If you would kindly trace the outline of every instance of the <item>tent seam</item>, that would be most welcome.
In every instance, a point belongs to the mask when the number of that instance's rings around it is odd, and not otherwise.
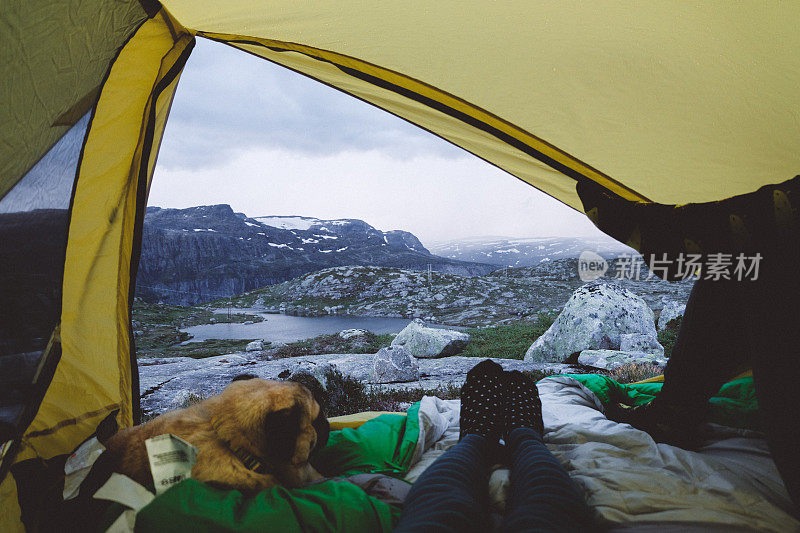
[[[359,59],[329,51],[292,43],[263,39],[249,38],[243,39],[238,36],[200,32],[197,34],[216,41],[234,44],[248,44],[264,47],[277,52],[296,52],[315,60],[332,64],[346,74],[413,100],[461,121],[495,137],[500,141],[534,158],[564,175],[576,180],[587,179],[595,182],[629,199],[637,201],[650,201],[647,197],[628,187],[574,156],[490,112],[472,104],[458,97],[419,80]],[[402,80],[406,80],[429,90],[445,98],[437,99],[374,74],[368,73],[356,67],[343,64],[345,62],[367,66],[382,73],[388,73]],[[484,115],[506,127],[517,131],[516,135],[491,124],[486,120],[442,102],[446,98],[451,99],[473,111]],[[520,137],[526,137],[556,153],[577,166],[581,166],[584,170],[579,170],[545,153]],[[341,63],[322,56],[330,55],[342,59]],[[594,178],[587,174],[596,174]]]

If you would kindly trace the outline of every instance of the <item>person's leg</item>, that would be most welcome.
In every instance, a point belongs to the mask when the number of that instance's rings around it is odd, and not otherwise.
[[[701,412],[708,401],[724,383],[745,369],[750,359],[747,331],[744,326],[745,314],[740,306],[743,298],[744,289],[741,281],[731,280],[715,281],[700,279],[695,284],[691,292],[672,353],[664,372],[664,384],[659,395],[660,401],[678,405],[688,405]]]
[[[800,515],[800,411],[797,398],[798,385],[800,381],[800,316],[797,303],[800,298],[800,278],[797,273],[800,259],[797,255],[786,254],[779,261],[771,262],[769,255],[763,259],[763,268],[757,281],[747,282],[750,293],[746,303],[747,320],[751,334],[750,348],[753,354],[753,368],[761,422],[774,460],[796,509]]]
[[[479,363],[469,372],[461,393],[460,442],[434,462],[420,477],[412,488],[404,504],[400,521],[395,531],[406,532],[456,532],[485,531],[489,529],[488,480],[489,461],[496,453],[504,423],[502,413],[502,367],[488,359]]]
[[[664,373],[664,384],[657,398],[649,404],[630,409],[622,405],[609,405],[606,412],[609,419],[630,424],[649,433],[655,440],[686,448],[697,447],[697,428],[707,421],[708,401],[725,382],[746,369],[752,358],[748,338],[747,319],[743,303],[746,299],[745,281],[715,281],[700,279],[694,285],[683,317],[677,339]]]
[[[535,430],[528,428],[517,428],[510,433],[508,443],[511,456],[511,477],[510,496],[507,506],[507,511],[502,530],[512,532],[547,531],[592,531],[596,529],[591,512],[579,490],[560,463],[545,446],[540,435]]]
[[[411,489],[404,504],[401,518],[395,532],[450,532],[457,533],[487,530],[489,513],[487,488],[488,480],[488,440],[482,436],[471,434],[465,436],[460,442],[435,461],[420,477]]]
[[[511,473],[509,498],[502,530],[512,532],[547,531],[591,531],[595,529],[591,512],[578,489],[572,481],[564,468],[543,443],[542,436],[544,432],[540,401],[536,384],[531,378],[517,371],[504,372],[506,404],[504,440],[510,452],[511,462]]]

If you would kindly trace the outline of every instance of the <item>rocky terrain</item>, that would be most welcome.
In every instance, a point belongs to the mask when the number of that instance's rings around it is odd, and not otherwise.
[[[437,323],[464,326],[482,326],[535,320],[540,311],[560,311],[575,289],[584,284],[578,276],[577,259],[561,259],[530,267],[501,269],[488,275],[467,277],[436,272],[431,273],[393,268],[365,267],[337,267],[308,274],[284,283],[260,289],[232,298],[233,306],[245,308],[265,308],[305,316],[333,314],[406,318],[421,317]],[[666,301],[686,302],[693,281],[672,283],[653,278],[637,280],[610,278],[608,282],[625,287],[641,297],[653,309],[661,309]],[[644,266],[642,279],[648,275]]]
[[[252,353],[239,353],[218,356],[201,360],[182,357],[143,360],[139,363],[141,403],[143,410],[150,415],[181,407],[193,398],[204,397],[219,393],[237,375],[246,373],[267,379],[283,379],[299,372],[306,372],[322,378],[325,371],[332,368],[372,387],[406,390],[423,389],[429,390],[445,386],[461,387],[466,374],[481,359],[455,356],[437,359],[418,359],[419,380],[378,385],[370,385],[373,373],[373,354],[340,354],[314,355],[272,360],[265,360]],[[581,372],[573,366],[558,364],[536,363],[506,359],[496,359],[504,368],[510,370],[545,370],[551,373]]]
[[[473,327],[466,331],[442,331],[413,319],[400,334],[380,337],[362,330],[351,330],[279,347],[258,339],[241,346],[227,345],[228,355],[180,357],[162,357],[155,352],[140,362],[142,405],[150,414],[172,409],[221,390],[236,374],[247,373],[268,378],[284,378],[303,372],[324,381],[330,372],[350,380],[362,391],[401,391],[407,400],[438,390],[455,398],[468,370],[483,357],[497,358],[503,366],[540,374],[591,371],[614,372],[621,369],[639,379],[658,373],[670,354],[671,344],[660,344],[665,338],[674,343],[675,329],[692,286],[692,280],[672,284],[650,276],[643,265],[638,279],[617,278],[614,264],[603,279],[586,284],[578,275],[578,260],[569,258],[543,261],[533,266],[504,268],[482,275],[469,276],[382,266],[335,266],[215,302],[166,316],[172,328],[201,319],[218,307],[231,307],[247,313],[274,312],[305,316],[340,315],[406,318],[420,318],[437,323]],[[324,234],[313,219],[266,219],[283,232],[316,231],[319,237]],[[403,241],[410,253],[420,254],[412,240]],[[159,316],[167,312],[160,306],[151,312]],[[359,409],[374,408],[373,404],[358,403]]]
[[[530,346],[523,360],[502,358],[492,353],[481,353],[479,357],[460,356],[474,341],[469,333],[429,328],[419,320],[412,321],[386,345],[372,353],[335,353],[276,358],[277,352],[260,341],[253,341],[244,352],[217,356],[200,360],[183,357],[155,358],[140,361],[140,379],[142,406],[150,414],[183,406],[192,401],[221,391],[236,375],[246,373],[269,379],[295,378],[300,375],[318,380],[332,393],[327,381],[334,375],[343,376],[362,393],[365,387],[378,391],[397,390],[421,394],[441,390],[448,394],[456,394],[468,371],[485,356],[493,357],[506,369],[516,369],[540,374],[614,371],[626,367],[640,379],[659,372],[669,354],[659,342],[664,336],[656,333],[654,313],[640,297],[614,283],[595,281],[578,288],[549,328],[527,338]],[[367,338],[368,332],[361,330],[346,330],[338,333],[337,337],[350,342],[359,337]],[[668,301],[668,308],[675,307],[674,314],[680,316],[684,310]],[[347,398],[339,408],[348,413]],[[361,411],[372,407],[359,403]],[[674,318],[666,328],[674,328]],[[471,330],[475,335],[486,330]],[[341,387],[341,381],[332,387]]]
[[[486,274],[497,268],[493,265],[461,261],[432,255],[413,234],[403,231],[379,231],[363,221],[354,219],[322,220],[306,217],[266,217],[248,218],[243,214],[234,212],[230,206],[222,204],[181,209],[148,208],[144,222],[141,257],[137,279],[137,295],[145,300],[182,305],[190,305],[236,294],[285,281],[315,271],[341,265],[372,265],[417,270],[432,270],[465,276]]]
[[[607,259],[635,252],[630,248],[609,237],[603,238],[527,238],[483,237],[440,243],[428,247],[432,253],[454,259],[486,263],[508,267],[517,267],[532,266],[561,259],[577,258],[583,251],[590,250]]]
[[[525,360],[540,362],[564,362],[573,360],[584,365],[605,368],[630,363],[666,364],[664,347],[659,343],[654,313],[642,298],[620,285],[597,280],[580,287],[573,293],[561,312],[546,332],[535,340],[525,354]],[[668,302],[666,308],[672,308],[672,302]]]

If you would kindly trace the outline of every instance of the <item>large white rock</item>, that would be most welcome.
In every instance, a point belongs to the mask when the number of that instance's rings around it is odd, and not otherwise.
[[[249,343],[248,343],[245,349],[247,352],[254,351],[260,351],[264,349],[263,342],[262,340],[255,340]]]
[[[415,319],[406,326],[395,338],[392,342],[392,346],[403,346],[412,356],[420,358],[435,358],[456,355],[466,347],[470,340],[470,335],[466,333],[452,330],[429,328],[421,319]]]
[[[658,320],[658,331],[665,329],[668,322],[676,318],[684,316],[686,305],[673,300],[670,300],[665,303]]]
[[[663,356],[663,348],[658,344],[653,312],[641,298],[630,291],[614,283],[600,280],[583,285],[574,292],[551,327],[531,345],[524,357],[525,361],[542,362],[560,362],[574,353],[592,349],[620,350],[624,334],[640,334],[650,339],[646,342],[640,337],[629,337],[625,342],[641,347],[647,352]]]
[[[643,352],[663,357],[664,355],[664,348],[660,344],[656,338],[648,334],[638,333],[629,333],[620,335],[620,345],[619,350],[623,352]]]
[[[375,355],[373,360],[371,381],[375,383],[389,383],[415,381],[419,380],[420,376],[419,366],[415,358],[402,346],[390,346],[380,349]]]
[[[633,363],[638,364],[650,364],[660,366],[666,365],[666,360],[653,354],[643,352],[610,350],[583,350],[578,357],[578,363],[583,365],[601,369],[612,370],[624,365]]]

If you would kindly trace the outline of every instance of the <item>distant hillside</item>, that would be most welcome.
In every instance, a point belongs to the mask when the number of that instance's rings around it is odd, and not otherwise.
[[[459,260],[487,263],[510,267],[532,266],[551,261],[576,258],[585,250],[591,250],[608,259],[625,253],[632,254],[634,250],[608,237],[604,239],[572,238],[533,238],[521,239],[497,237],[486,237],[457,240],[430,246],[431,252],[441,256]]]
[[[307,274],[298,278],[231,298],[233,307],[279,309],[288,314],[314,316],[330,314],[403,318],[421,317],[451,325],[474,326],[533,320],[540,311],[559,310],[575,290],[583,284],[578,275],[578,261],[573,259],[560,259],[533,267],[511,268],[496,271],[489,275],[466,277],[450,274],[434,273],[429,277],[425,272],[373,267],[338,267]],[[654,309],[661,309],[665,300],[686,301],[693,282],[670,283],[655,277],[638,281],[625,279],[617,280],[610,276],[607,282],[620,284],[643,298]],[[228,305],[228,300],[215,305]]]
[[[144,223],[141,260],[137,280],[137,295],[147,301],[159,301],[181,305],[190,305],[232,295],[278,283],[326,268],[350,265],[363,265],[425,270],[429,265],[436,271],[468,276],[486,274],[496,269],[494,265],[456,260],[432,255],[413,234],[403,231],[379,231],[363,221],[354,219],[324,220],[307,217],[268,216],[253,218],[234,212],[230,206],[222,204],[181,209],[148,208]]]

